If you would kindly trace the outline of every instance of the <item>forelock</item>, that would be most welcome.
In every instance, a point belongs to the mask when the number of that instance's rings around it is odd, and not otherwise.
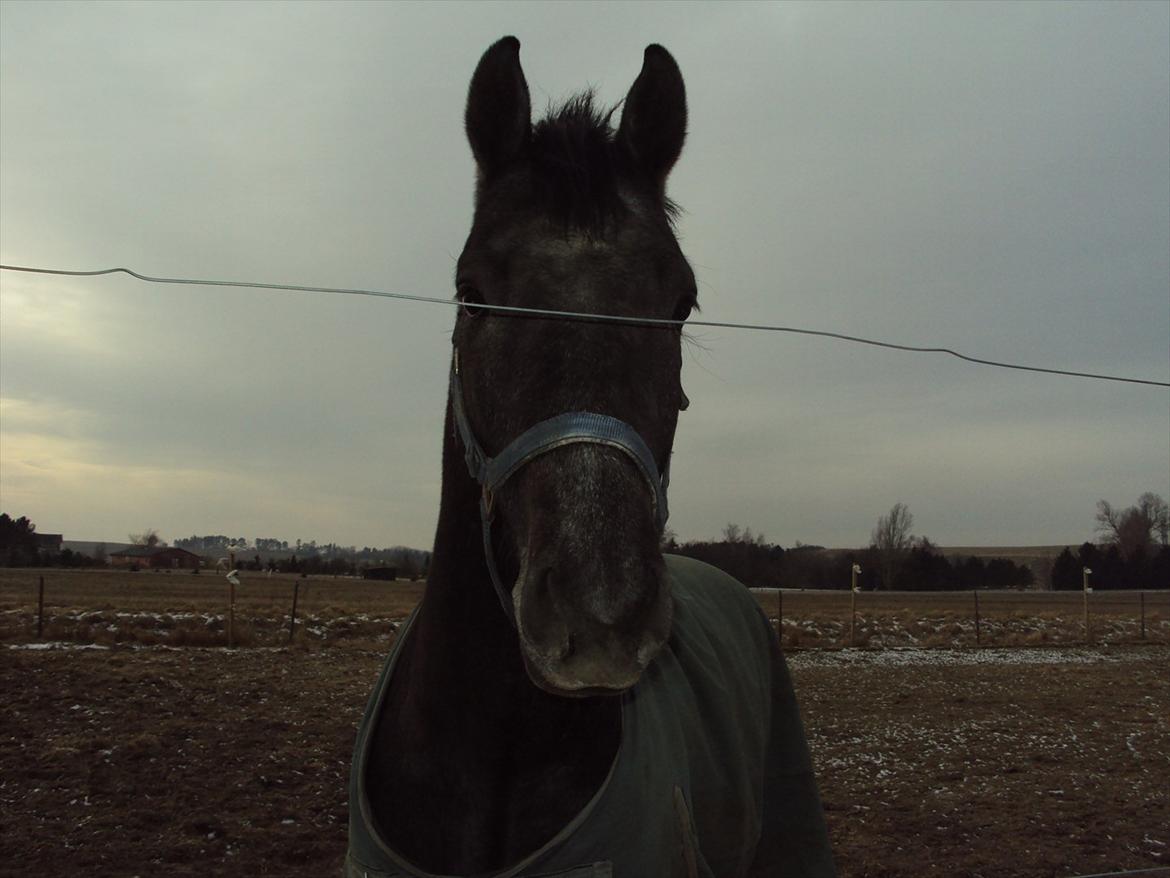
[[[622,166],[610,120],[617,108],[602,109],[595,106],[593,91],[586,91],[553,108],[533,128],[530,153],[534,194],[541,210],[554,222],[569,230],[583,232],[595,237],[604,237],[608,227],[625,215],[628,209],[623,196],[623,186],[628,190],[628,182],[622,179]],[[669,199],[655,199],[668,220],[673,220],[676,211]]]

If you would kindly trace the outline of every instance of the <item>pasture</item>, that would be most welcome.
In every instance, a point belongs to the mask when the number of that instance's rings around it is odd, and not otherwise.
[[[755,590],[757,600],[778,626],[784,648],[890,647],[1038,646],[1084,642],[1084,596],[1079,592],[969,592],[864,593],[857,595],[855,624],[849,591]],[[35,635],[39,576],[45,578],[43,639],[83,643],[194,646],[225,646],[229,587],[222,575],[215,573],[0,569],[0,641],[27,639]],[[330,576],[306,577],[243,571],[235,596],[235,634],[237,646],[288,646],[293,593],[297,585],[297,618],[292,645],[380,648],[396,624],[407,616],[426,590],[424,582],[382,582]],[[1170,591],[1153,592],[1097,592],[1089,596],[1090,634],[1094,642],[1170,643]]]
[[[245,576],[237,596],[237,618],[250,625],[251,648],[222,648],[227,583],[215,575],[40,571],[0,571],[0,688],[6,699],[0,762],[0,858],[9,874],[49,875],[339,874],[346,843],[346,782],[355,727],[395,626],[422,593],[422,584],[323,579],[301,580],[297,636],[285,647],[293,578]],[[1063,876],[1165,865],[1170,857],[1170,798],[1165,781],[1170,758],[1170,665],[1165,608],[1147,595],[1147,645],[1134,644],[1130,629],[1109,629],[1105,602],[1097,608],[1108,643],[1075,646],[1082,596],[1006,595],[991,617],[1050,620],[1050,637],[1068,644],[1039,648],[794,650],[790,657],[842,876]],[[971,595],[860,596],[859,607],[870,601],[870,640],[915,635],[919,620],[964,644],[970,632],[949,632]],[[784,593],[784,629],[790,641],[812,621],[827,646],[848,634],[849,594]],[[46,575],[46,635],[53,643],[32,642],[37,576]],[[775,617],[776,593],[764,593],[759,600]]]

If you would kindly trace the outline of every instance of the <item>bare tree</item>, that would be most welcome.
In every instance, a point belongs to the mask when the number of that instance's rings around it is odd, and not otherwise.
[[[1158,541],[1165,546],[1170,532],[1170,508],[1159,495],[1147,492],[1140,497],[1136,505],[1122,509],[1113,508],[1107,500],[1099,500],[1097,504],[1097,531],[1103,535],[1102,543],[1109,545],[1116,545],[1125,559],[1130,560],[1137,554],[1148,550]]]
[[[906,505],[899,502],[894,505],[888,514],[879,517],[878,522],[871,534],[871,547],[877,551],[882,588],[892,589],[895,576],[914,543],[914,536],[910,533],[913,526],[913,516]]]
[[[730,523],[722,530],[723,541],[727,543],[766,546],[766,536],[762,533],[754,533],[751,527],[741,528],[738,524]]]
[[[139,534],[132,533],[128,535],[128,539],[133,545],[149,547],[151,548],[161,545],[166,545],[161,540],[155,528],[149,528]]]
[[[1151,492],[1146,492],[1138,499],[1138,507],[1150,522],[1152,531],[1158,534],[1161,545],[1165,546],[1170,544],[1170,506],[1158,495]]]
[[[762,532],[754,534],[750,526],[745,528],[741,538],[741,542],[751,545],[758,546],[766,546],[766,537]]]

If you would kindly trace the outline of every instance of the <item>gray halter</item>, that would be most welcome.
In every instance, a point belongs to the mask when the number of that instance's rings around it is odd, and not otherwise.
[[[482,487],[480,508],[486,564],[502,607],[510,623],[516,624],[509,589],[505,589],[495,562],[491,536],[494,494],[511,476],[532,459],[560,447],[575,443],[590,443],[614,447],[628,455],[642,473],[651,489],[658,533],[662,533],[668,517],[667,490],[669,479],[669,462],[660,474],[653,454],[639,434],[628,424],[614,417],[592,412],[566,412],[537,423],[522,433],[494,457],[488,457],[474,437],[464,406],[458,350],[455,348],[450,375],[450,397],[455,421],[465,452],[465,458],[470,474]],[[683,410],[688,405],[684,394]]]

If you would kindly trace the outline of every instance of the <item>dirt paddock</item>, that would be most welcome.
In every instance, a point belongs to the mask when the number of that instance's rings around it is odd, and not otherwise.
[[[0,735],[0,874],[38,876],[339,875],[346,842],[346,781],[355,726],[382,659],[379,652],[357,648],[240,649],[153,646],[0,644],[0,689],[4,694],[4,720]],[[1162,645],[1044,649],[805,651],[790,656],[818,768],[831,832],[842,876],[1067,876],[1170,865],[1170,648]]]

